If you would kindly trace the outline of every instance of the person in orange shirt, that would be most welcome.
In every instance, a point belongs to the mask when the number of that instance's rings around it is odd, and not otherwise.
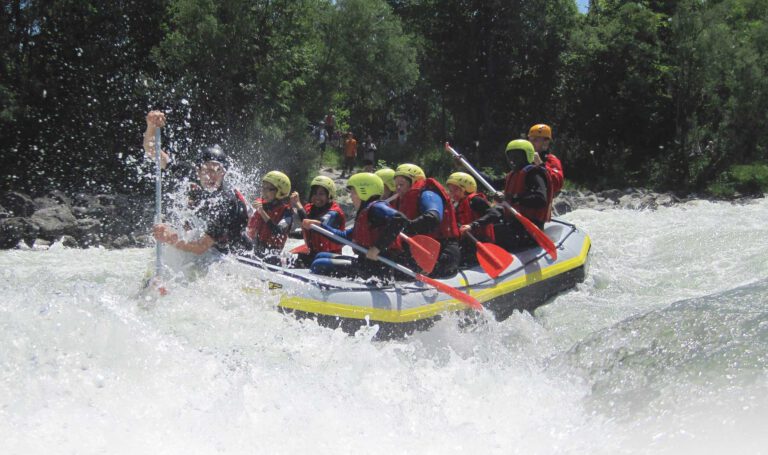
[[[345,161],[344,164],[344,169],[341,176],[343,178],[345,173],[347,171],[351,174],[354,167],[357,154],[357,142],[352,132],[348,132],[345,139],[343,148]]]

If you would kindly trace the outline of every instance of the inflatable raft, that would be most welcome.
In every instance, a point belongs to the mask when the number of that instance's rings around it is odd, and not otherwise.
[[[420,281],[387,283],[327,277],[314,274],[305,269],[290,269],[239,256],[238,262],[249,266],[249,272],[259,280],[267,282],[269,289],[280,293],[279,308],[298,317],[315,319],[319,324],[332,328],[341,328],[351,334],[364,325],[379,324],[378,338],[397,337],[428,328],[446,312],[466,311],[468,306]],[[478,266],[463,270],[454,277],[439,280],[474,297],[499,320],[504,320],[515,311],[533,311],[557,294],[583,281],[586,275],[591,244],[588,235],[573,225],[559,220],[554,220],[545,226],[545,232],[558,248],[557,260],[553,260],[538,246],[513,254],[515,260],[496,279],[491,278]]]

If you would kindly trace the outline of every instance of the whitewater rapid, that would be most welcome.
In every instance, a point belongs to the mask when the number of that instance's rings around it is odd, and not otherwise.
[[[430,330],[400,341],[372,342],[376,327],[367,327],[352,337],[277,313],[275,296],[265,295],[257,284],[223,264],[158,301],[146,301],[137,295],[155,250],[149,249],[110,251],[101,249],[75,250],[55,245],[48,251],[3,251],[0,261],[0,454],[173,454],[248,453],[395,454],[495,453],[504,454],[729,453],[768,454],[768,200],[738,205],[697,201],[655,211],[578,210],[563,217],[589,233],[593,244],[587,281],[531,314],[517,314],[500,323],[490,319],[476,326],[460,328],[455,318],[447,317]]]

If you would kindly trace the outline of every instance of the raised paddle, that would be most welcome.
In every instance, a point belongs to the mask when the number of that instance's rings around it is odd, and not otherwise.
[[[410,269],[380,255],[377,259],[388,266],[431,286],[444,293],[456,299],[470,307],[478,311],[482,311],[483,307],[475,298],[451,286],[410,270]],[[323,228],[319,225],[314,224],[310,227],[317,232],[337,242],[348,246],[366,255],[369,249],[343,238]]]
[[[486,273],[492,278],[496,278],[514,261],[514,257],[508,252],[497,245],[490,243],[481,242],[468,231],[463,233],[474,242],[476,246],[476,255],[478,262]]]
[[[549,255],[553,260],[557,260],[557,248],[549,237],[531,221],[515,209],[506,201],[502,201],[502,205],[511,212],[533,238]],[[496,191],[474,168],[469,162],[446,142],[445,149],[461,162],[473,176],[491,192],[496,193]]]

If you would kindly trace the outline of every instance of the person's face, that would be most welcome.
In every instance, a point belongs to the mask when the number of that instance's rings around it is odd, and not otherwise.
[[[507,157],[509,164],[510,168],[514,170],[521,168],[528,164],[526,152],[522,150],[516,149],[507,152]]]
[[[353,187],[347,187],[350,192],[350,197],[354,206],[356,210],[359,210],[362,204],[362,201]]]
[[[411,188],[411,182],[408,178],[401,176],[395,176],[396,191],[400,196],[404,196],[407,191]]]
[[[198,169],[197,174],[202,187],[208,191],[213,191],[218,190],[221,186],[226,170],[220,163],[214,161],[210,161],[202,164]]]
[[[458,202],[462,200],[465,195],[465,191],[460,187],[454,184],[450,183],[447,185],[450,197],[454,202]]]
[[[318,207],[322,207],[328,204],[329,200],[329,195],[326,189],[322,187],[318,186],[312,186],[312,192],[310,198],[312,204]]]
[[[262,181],[261,191],[262,199],[267,202],[270,202],[276,199],[277,188],[269,182]]]
[[[387,185],[384,185],[383,193],[381,198],[385,200],[390,198],[394,193],[391,191]]]
[[[543,151],[547,151],[550,146],[550,142],[551,142],[549,138],[541,137],[529,137],[529,141],[534,145],[534,149],[537,153],[541,153]]]

